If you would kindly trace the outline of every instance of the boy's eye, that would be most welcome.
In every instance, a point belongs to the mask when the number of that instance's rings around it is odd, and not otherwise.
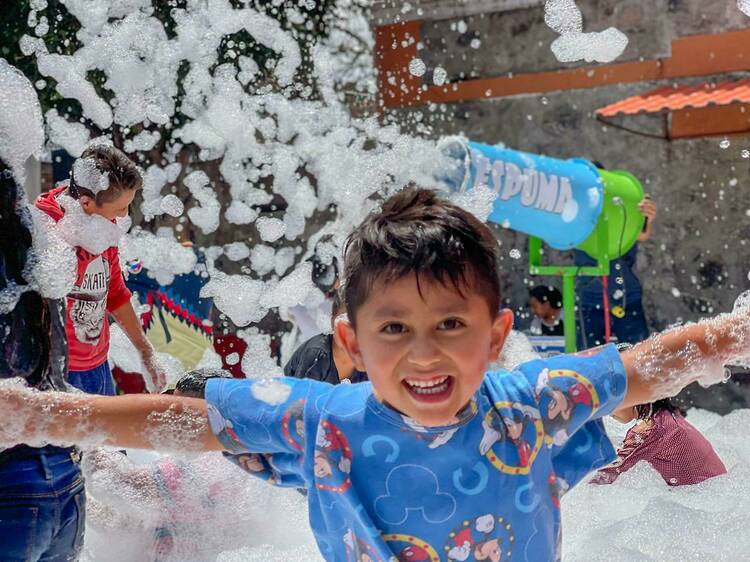
[[[406,329],[404,325],[399,323],[389,323],[384,326],[381,330],[382,333],[393,335],[404,333]]]
[[[455,318],[450,318],[442,321],[438,324],[438,329],[443,330],[454,330],[460,328],[464,326],[463,322]]]

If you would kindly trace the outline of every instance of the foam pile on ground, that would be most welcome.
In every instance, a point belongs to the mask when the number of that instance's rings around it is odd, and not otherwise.
[[[192,459],[172,458],[131,450],[128,457],[116,452],[96,450],[87,454],[84,468],[89,496],[84,561],[139,562],[155,550],[153,537],[158,531],[171,533],[173,545],[169,553],[158,559],[168,561],[192,562],[216,560],[272,560],[274,556],[288,556],[278,560],[320,560],[306,520],[305,498],[295,490],[273,488],[261,480],[251,477],[217,453],[201,455]],[[164,482],[173,482],[168,493],[162,487]],[[179,473],[179,480],[170,480],[170,475]],[[309,552],[308,558],[296,556]]]
[[[687,419],[705,434],[712,443],[728,469],[729,473],[694,486],[670,488],[649,465],[642,463],[623,475],[613,485],[603,486],[582,484],[563,498],[563,561],[570,562],[682,561],[732,561],[745,559],[750,545],[750,537],[746,532],[750,510],[750,443],[746,437],[750,416],[750,410],[738,410],[724,417],[702,410],[690,410]],[[610,436],[624,436],[625,426],[607,419]]]

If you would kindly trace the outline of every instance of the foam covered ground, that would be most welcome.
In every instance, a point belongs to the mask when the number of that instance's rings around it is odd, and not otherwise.
[[[728,469],[728,474],[707,481],[698,485],[670,488],[648,464],[641,463],[609,486],[580,485],[563,499],[563,561],[573,562],[718,561],[737,561],[750,559],[750,534],[746,531],[750,523],[750,442],[747,438],[747,429],[750,425],[750,410],[737,410],[724,417],[705,411],[692,409],[686,418],[705,434],[715,447]],[[606,423],[613,441],[620,442],[626,426],[607,418]]]

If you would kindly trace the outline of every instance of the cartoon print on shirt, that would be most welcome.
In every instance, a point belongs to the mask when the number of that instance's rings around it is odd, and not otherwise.
[[[304,420],[303,416],[305,401],[304,399],[300,399],[291,404],[282,417],[282,433],[287,442],[298,451],[302,451],[304,446]]]
[[[586,414],[587,419],[599,408],[599,399],[595,387],[587,379],[577,372],[565,369],[549,370],[545,368],[538,377],[534,392],[544,418],[548,446],[562,446],[570,437],[568,429],[578,408],[585,408],[589,410]],[[546,405],[542,406],[542,399],[546,399]]]
[[[69,295],[68,308],[76,339],[83,343],[94,345],[98,342],[103,330],[105,320],[107,298],[110,280],[110,271],[109,264],[103,255],[99,255],[88,264],[81,278],[76,283]]]
[[[544,436],[544,430],[539,411],[535,407],[514,402],[501,401],[495,403],[493,408],[488,411],[482,423],[483,435],[479,445],[480,454],[487,457],[494,466],[500,471],[511,474],[528,474],[532,464],[542,447]]]
[[[466,562],[483,561],[498,562],[511,560],[515,538],[511,524],[503,517],[486,514],[476,518],[472,521],[466,521],[450,533],[445,545],[444,550],[448,560],[452,562]]]
[[[347,562],[382,562],[371,545],[357,537],[350,528],[343,536],[343,540],[345,547],[347,558]]]
[[[246,381],[224,380],[209,384],[205,396],[234,424],[231,428],[252,451],[274,451],[269,458],[286,486],[308,486],[311,524],[324,559],[341,562],[379,559],[383,562],[433,562],[428,544],[436,550],[439,562],[509,562],[514,559],[556,560],[560,511],[553,504],[559,490],[576,485],[592,470],[605,464],[610,447],[601,423],[582,424],[600,397],[599,415],[617,405],[626,387],[625,372],[612,347],[593,360],[563,357],[521,365],[518,372],[503,372],[486,377],[476,394],[477,414],[465,423],[429,430],[419,440],[417,431],[405,423],[400,413],[377,402],[369,384],[357,385],[367,392],[296,379],[288,381],[292,392],[284,405],[273,405],[254,398]],[[578,405],[567,430],[573,438],[563,449],[545,447],[547,412],[552,393],[545,386],[537,403],[533,397],[537,379],[546,365],[547,384],[566,394],[575,383],[585,385],[585,379],[569,374],[575,371],[597,385],[589,407]],[[305,456],[286,440],[281,421],[295,401],[305,398]],[[458,427],[448,443],[431,451],[425,438]],[[501,436],[481,457],[479,448],[486,432],[483,422]],[[608,398],[604,384],[611,379],[615,394]],[[298,443],[290,414],[287,433]],[[343,538],[349,528],[357,535],[346,544]],[[225,426],[214,423],[223,433],[229,439]],[[394,534],[411,537],[400,542]],[[552,468],[557,476],[549,480]]]
[[[427,428],[419,424],[414,420],[408,416],[402,415],[401,417],[406,425],[413,430],[413,434],[416,439],[428,442],[428,448],[435,449],[449,442],[452,437],[456,432],[458,428],[447,429],[447,430],[437,433],[430,432]]]
[[[346,437],[335,425],[324,420],[319,426],[316,438],[316,447],[314,455],[314,474],[317,480],[316,485],[318,489],[341,493],[345,492],[351,485],[350,475],[352,462],[352,452]]]
[[[551,500],[556,509],[560,509],[560,502],[562,497],[570,488],[569,484],[563,479],[559,477],[553,472],[551,472],[548,478],[548,487]]]
[[[440,562],[440,558],[438,553],[430,544],[415,536],[404,534],[385,534],[381,537],[388,543],[390,548],[396,555],[390,559],[394,562]]]
[[[219,440],[226,449],[232,453],[244,453],[248,452],[246,447],[241,441],[234,429],[233,423],[229,420],[223,417],[219,411],[213,405],[207,404],[207,415],[211,427]]]

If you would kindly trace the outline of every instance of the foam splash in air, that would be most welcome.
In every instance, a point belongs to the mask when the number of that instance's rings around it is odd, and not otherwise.
[[[23,185],[25,178],[25,163],[29,157],[40,153],[44,140],[41,111],[37,96],[32,85],[24,75],[4,59],[0,58],[0,159],[8,164],[19,184]]]
[[[62,238],[72,247],[80,247],[94,255],[98,255],[104,252],[107,248],[116,247],[123,233],[117,225],[100,215],[95,214],[88,215],[81,206],[79,201],[63,193],[57,196],[57,201],[66,213],[56,224]]]
[[[566,63],[580,61],[606,63],[612,62],[623,53],[628,44],[628,37],[616,28],[612,27],[600,32],[583,32],[583,17],[574,0],[545,0],[545,23],[560,35],[551,45],[552,51],[558,61]]]

